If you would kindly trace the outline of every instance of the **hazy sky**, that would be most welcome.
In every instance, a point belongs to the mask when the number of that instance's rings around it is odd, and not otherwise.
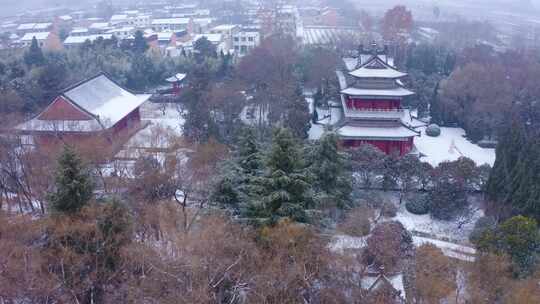
[[[510,12],[520,10],[524,12],[530,13],[531,11],[527,4],[528,3],[540,8],[540,0],[348,0],[355,3],[360,7],[370,10],[384,10],[397,4],[405,4],[415,11],[429,10],[435,5],[439,6],[443,9],[460,11],[466,14],[470,10],[478,11],[478,14],[495,10]],[[94,3],[100,0],[0,0],[0,15],[16,14],[28,9],[43,8],[49,8],[76,4],[78,6],[87,3]],[[125,2],[125,0],[113,0],[113,2]]]

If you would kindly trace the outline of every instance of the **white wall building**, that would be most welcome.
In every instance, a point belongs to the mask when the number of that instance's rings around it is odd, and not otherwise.
[[[189,30],[191,19],[189,18],[166,18],[164,19],[154,19],[151,24],[152,29],[157,32],[172,31],[179,31],[187,29]]]
[[[88,40],[88,41],[92,42],[101,37],[105,40],[113,38],[111,37],[113,36],[109,34],[106,34],[102,35],[98,35],[78,36],[69,36],[63,41],[64,46],[68,48],[82,45],[84,42]]]
[[[33,38],[35,37],[40,47],[43,47],[46,40],[49,38],[50,32],[35,32],[31,33],[27,33],[22,37],[20,41],[23,47],[27,47],[31,45]]]
[[[260,32],[256,29],[250,29],[246,28],[239,31],[233,37],[233,48],[237,56],[243,56],[250,52],[253,49],[259,46],[261,42],[261,36]]]
[[[129,17],[128,21],[128,25],[140,29],[142,29],[150,27],[152,23],[152,19],[150,15],[144,15],[140,14],[142,15],[138,15],[131,17]]]
[[[213,27],[215,28],[210,29],[210,34],[220,34],[226,44],[225,48],[228,50],[233,49],[233,36],[237,34],[241,29],[242,28],[238,25],[232,24],[222,24],[224,25],[220,25]]]
[[[109,34],[114,36],[120,40],[127,39],[131,37],[135,34],[136,29],[134,27],[130,26],[126,26],[126,27],[117,28],[109,30],[106,34]]]

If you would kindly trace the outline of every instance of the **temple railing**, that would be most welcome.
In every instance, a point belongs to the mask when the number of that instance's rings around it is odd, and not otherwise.
[[[404,109],[398,108],[400,109],[363,109],[345,108],[345,116],[349,117],[358,118],[383,118],[394,119],[401,118],[404,114]]]

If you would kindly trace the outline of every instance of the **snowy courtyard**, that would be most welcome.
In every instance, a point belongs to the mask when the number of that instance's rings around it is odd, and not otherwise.
[[[404,123],[414,130],[421,132],[420,136],[414,138],[414,144],[421,157],[421,160],[430,163],[432,166],[436,166],[442,162],[456,160],[460,157],[467,157],[471,159],[479,166],[486,164],[493,166],[495,159],[495,149],[487,148],[483,148],[467,140],[465,132],[462,128],[441,127],[441,136],[435,137],[427,136],[425,132],[426,127],[424,123],[412,117],[408,110],[405,110]],[[317,140],[323,135],[325,131],[330,130],[332,126],[337,124],[343,117],[341,105],[336,103],[328,109],[317,108],[318,124],[314,124],[311,120],[311,127],[308,133],[310,140]],[[313,113],[314,108],[313,103],[313,99],[308,97],[306,100],[309,104],[310,112]]]
[[[495,149],[483,148],[469,141],[465,137],[465,131],[460,128],[455,128],[441,127],[441,136],[435,137],[430,137],[425,134],[426,127],[422,127],[417,130],[422,132],[420,137],[415,138],[415,145],[422,156],[422,160],[427,162],[434,166],[445,161],[453,161],[463,156],[472,159],[478,165],[482,165],[486,164],[493,166],[495,159]]]

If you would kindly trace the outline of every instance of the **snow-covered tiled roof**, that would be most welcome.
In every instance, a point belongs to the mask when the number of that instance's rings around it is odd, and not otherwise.
[[[61,20],[65,21],[69,21],[73,20],[73,16],[72,18],[70,15],[64,15],[57,17]]]
[[[388,276],[383,275],[377,276],[366,276],[361,279],[361,285],[363,289],[370,291],[376,291],[387,283],[391,285],[395,290],[399,292],[401,297],[404,299],[406,298],[405,288],[403,282],[403,274],[396,274],[398,275]]]
[[[89,31],[88,28],[73,28],[73,31],[72,29],[71,34],[78,33],[76,34],[83,33],[87,33]]]
[[[17,28],[17,30],[30,30],[34,29],[35,25],[35,23],[27,23],[23,24],[20,24]]]
[[[229,31],[237,27],[238,27],[238,25],[232,24],[224,24],[216,26],[211,29],[213,31]]]
[[[348,39],[357,40],[361,38],[363,34],[361,30],[357,28],[339,27],[312,26],[302,28],[302,35],[303,43],[307,45],[325,45],[334,44],[338,42],[345,37]]]
[[[128,18],[128,16],[124,14],[119,14],[111,16],[110,20],[113,21],[120,21],[124,20]]]
[[[342,90],[341,93],[351,96],[360,96],[383,97],[404,97],[413,95],[415,93],[402,87],[398,87],[391,89],[366,89],[350,87],[349,88]]]
[[[33,40],[34,36],[37,40],[43,40],[47,39],[50,34],[50,32],[36,32],[32,33],[26,33],[21,39],[22,42],[25,42]]]
[[[394,68],[382,58],[378,55],[374,56],[366,62],[362,63],[360,67],[350,72],[349,74],[354,77],[361,78],[384,78],[395,79],[405,77],[407,74],[399,71]]]
[[[185,74],[179,73],[175,75],[166,79],[167,82],[179,82],[185,79],[187,75]]]
[[[111,39],[113,35],[109,34],[104,34],[102,35],[98,35],[78,36],[69,36],[65,39],[63,43],[66,45],[70,45],[81,44],[88,40],[92,42],[101,37],[101,38],[106,39]]]
[[[123,118],[133,111],[150,98],[151,95],[136,95],[129,92],[119,86],[103,74],[98,76],[70,89],[63,94],[76,104],[90,113],[98,117],[98,118],[105,128],[110,128]]]
[[[124,26],[126,27],[115,28],[108,31],[106,32],[109,33],[117,33],[126,32],[130,32],[135,30],[135,27],[129,26]]]
[[[109,23],[107,22],[95,22],[97,23],[92,23],[89,28],[92,29],[104,29],[109,27]]]
[[[418,136],[419,134],[401,125],[384,127],[357,126],[348,124],[342,127],[337,130],[337,134],[346,139],[391,139],[402,140],[411,137]]]
[[[344,60],[343,61],[347,70],[350,71],[354,70],[357,66],[358,62],[358,59],[357,58],[347,57],[342,59]]]
[[[27,23],[23,24],[20,24],[17,28],[17,30],[24,30],[24,31],[28,30],[32,30],[39,31],[48,29],[53,24],[49,23]]]
[[[215,20],[212,18],[194,18],[193,21],[194,23],[202,25],[209,25]]]
[[[357,57],[347,57],[343,58],[343,61],[348,71],[352,71],[356,69],[358,67],[372,59],[374,55],[370,54],[361,54]],[[384,54],[379,54],[378,57],[389,66],[394,68],[394,58]]]
[[[362,78],[389,78],[391,79],[404,77],[408,74],[391,69],[371,69],[363,67],[358,69],[351,72],[350,71],[350,75],[355,77]]]
[[[182,25],[185,24],[189,24],[190,19],[188,18],[166,18],[164,19],[155,19],[152,21],[152,25],[163,25],[178,24]]]

